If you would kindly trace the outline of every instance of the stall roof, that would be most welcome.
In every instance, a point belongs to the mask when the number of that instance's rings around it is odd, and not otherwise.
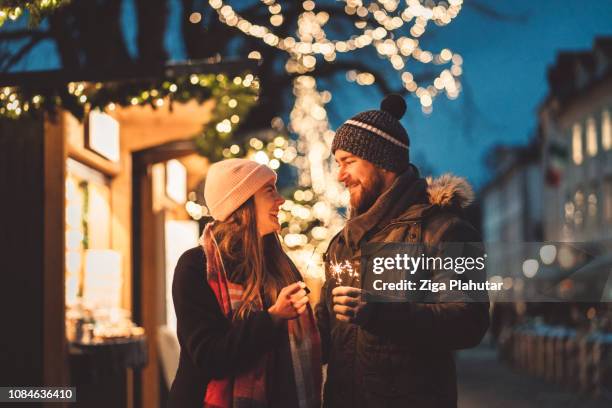
[[[89,68],[76,70],[62,69],[58,70],[32,71],[0,74],[0,86],[26,86],[30,88],[47,87],[72,82],[101,82],[138,80],[147,79],[170,78],[193,74],[224,73],[230,75],[243,73],[247,71],[256,72],[262,60],[242,59],[226,59],[212,58],[204,60],[194,60],[168,63],[158,67],[139,65],[119,66],[114,68],[101,70],[96,68]]]

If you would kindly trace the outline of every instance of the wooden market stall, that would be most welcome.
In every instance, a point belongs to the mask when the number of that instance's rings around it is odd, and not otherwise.
[[[6,348],[15,351],[3,357],[5,367],[15,367],[9,378],[2,378],[4,385],[77,385],[79,406],[157,407],[163,397],[164,380],[159,354],[158,331],[169,319],[168,282],[167,221],[193,222],[185,210],[188,193],[195,190],[206,173],[208,160],[197,153],[194,138],[213,117],[218,98],[201,101],[185,99],[169,104],[169,98],[161,96],[152,104],[109,104],[104,112],[85,110],[81,118],[64,109],[19,119],[0,119],[0,180],[3,215],[0,227],[0,244],[7,255],[3,261],[3,300],[8,311]],[[218,64],[206,63],[175,65],[151,72],[136,69],[112,73],[77,73],[55,72],[15,74],[0,77],[0,91],[9,99],[11,90],[24,84],[30,89],[55,83],[98,87],[107,82],[160,77],[172,84],[172,78],[188,76],[192,84],[210,74],[238,75],[253,67],[247,62]],[[198,234],[197,224],[188,231]]]

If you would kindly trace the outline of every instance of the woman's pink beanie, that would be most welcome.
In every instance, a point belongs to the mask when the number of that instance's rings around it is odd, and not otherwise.
[[[217,162],[210,166],[206,178],[204,190],[204,197],[210,213],[215,220],[224,221],[237,209],[252,196],[263,186],[271,180],[276,183],[277,174],[266,165],[260,164],[251,160],[235,158]]]

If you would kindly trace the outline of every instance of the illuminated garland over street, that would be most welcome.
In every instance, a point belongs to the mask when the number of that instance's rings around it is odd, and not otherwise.
[[[0,0],[0,26],[2,26],[7,20],[14,21],[23,15],[24,11],[28,11],[30,18],[30,25],[36,25],[45,17],[62,7],[68,4],[72,0]]]
[[[287,52],[290,57],[285,66],[287,72],[301,74],[312,72],[320,61],[320,55],[327,62],[335,61],[338,53],[347,53],[370,46],[374,47],[380,57],[389,61],[392,67],[401,73],[400,78],[405,89],[419,98],[424,113],[430,113],[434,98],[444,92],[450,100],[457,98],[461,89],[459,78],[462,74],[462,57],[446,48],[436,52],[423,49],[419,41],[430,23],[442,26],[449,24],[459,13],[462,7],[463,0],[435,1],[405,0],[406,7],[402,8],[399,0],[389,0],[371,1],[366,6],[362,0],[345,0],[344,12],[356,18],[355,27],[362,33],[343,40],[329,40],[323,27],[330,22],[330,15],[325,11],[316,11],[315,1],[307,0],[302,2],[303,11],[299,16],[296,37],[288,36],[283,38],[274,33],[274,29],[253,23],[242,17],[224,0],[209,0],[210,5],[218,12],[220,21],[241,31],[245,34],[262,40],[265,44]],[[414,74],[405,68],[410,59],[422,64],[447,65],[428,85],[418,83]],[[269,19],[272,26],[280,26],[284,20],[281,5],[274,0],[261,0],[271,14]],[[372,85],[375,79],[373,74],[366,72],[350,72],[347,78],[361,85]],[[403,35],[401,29],[409,25],[409,36]]]
[[[193,74],[185,76],[155,80],[145,80],[118,82],[74,82],[51,88],[5,87],[0,89],[0,118],[19,119],[25,117],[35,117],[43,112],[53,116],[61,109],[68,111],[80,121],[89,110],[112,112],[119,106],[123,107],[136,106],[150,106],[156,109],[168,104],[185,102],[195,100],[201,103],[212,98],[216,101],[210,122],[205,125],[201,134],[195,137],[200,153],[215,161],[223,158],[223,149],[231,144],[234,133],[240,122],[257,101],[259,84],[252,74],[230,78],[222,74]]]

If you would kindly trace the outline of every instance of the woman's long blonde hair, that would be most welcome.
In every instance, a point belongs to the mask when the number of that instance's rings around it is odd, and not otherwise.
[[[234,314],[234,319],[242,319],[259,306],[259,302],[271,304],[275,302],[279,292],[284,287],[300,279],[297,270],[282,249],[279,239],[275,233],[260,237],[257,228],[255,206],[252,196],[223,222],[216,222],[212,226],[212,231],[217,242],[224,265],[230,281],[239,282],[244,286],[242,303]]]

